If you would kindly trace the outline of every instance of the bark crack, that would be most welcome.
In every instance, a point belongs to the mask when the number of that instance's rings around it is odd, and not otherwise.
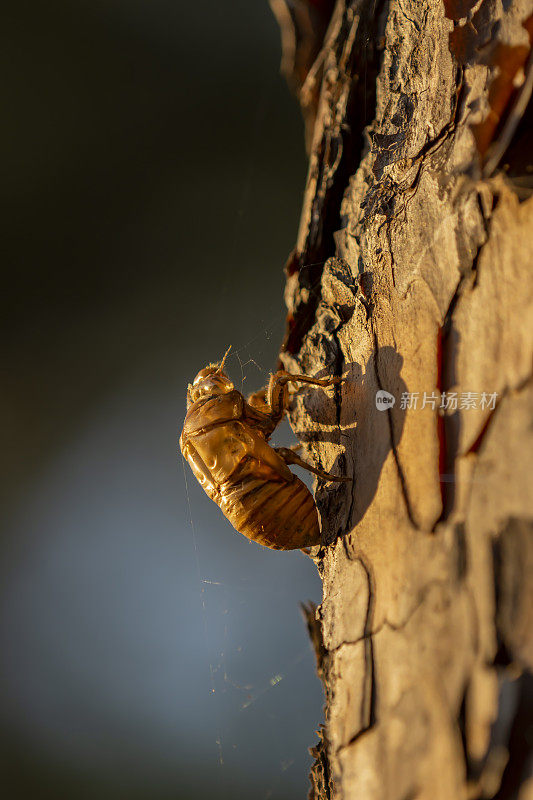
[[[374,580],[371,569],[363,556],[359,554],[357,558],[365,573],[368,587],[368,600],[366,612],[364,631],[360,641],[364,641],[364,651],[365,669],[363,682],[364,686],[362,696],[360,713],[361,723],[361,729],[346,743],[337,748],[337,753],[343,748],[351,744],[375,725],[376,692],[377,688],[375,677],[375,671],[372,627],[375,605],[375,589]]]
[[[406,628],[412,618],[425,602],[427,596],[433,587],[446,587],[449,585],[447,581],[440,579],[433,579],[420,589],[419,596],[417,601],[402,620],[398,623],[393,623],[386,617],[376,628],[364,633],[359,637],[353,640],[347,640],[326,652],[330,655],[335,653],[347,646],[354,646],[369,638],[376,636],[383,630],[387,628],[395,632],[399,632]],[[362,563],[360,555],[357,555],[355,559]]]
[[[320,113],[310,158],[306,192],[297,246],[290,258],[286,270],[289,276],[297,274],[298,278],[293,294],[299,299],[287,318],[287,328],[282,350],[294,355],[299,352],[304,338],[314,322],[320,298],[320,291],[314,293],[311,288],[319,283],[324,263],[335,251],[334,233],[342,227],[341,204],[355,165],[359,162],[365,145],[363,131],[373,118],[375,110],[375,78],[380,70],[377,44],[381,13],[386,0],[353,0],[340,3],[342,10],[338,27],[325,56],[319,103]]]

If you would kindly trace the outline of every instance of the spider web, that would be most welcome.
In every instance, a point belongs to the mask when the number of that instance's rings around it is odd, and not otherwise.
[[[238,608],[247,605],[247,622],[256,610],[258,589],[237,578],[224,578],[210,560],[208,533],[198,521],[198,508],[188,467],[182,459],[187,509],[194,553],[194,570],[199,589],[204,646],[209,678],[208,690],[211,695],[217,768],[224,769],[230,759],[235,763],[236,738],[229,728],[228,718],[256,714],[254,728],[272,720],[271,700],[283,687],[301,683],[304,666],[310,681],[317,681],[317,704],[322,702],[311,649],[303,623],[295,620],[303,645],[287,653],[283,648],[272,660],[280,663],[262,675],[246,676],[246,667],[238,668],[243,646],[232,640],[231,626],[243,625],[243,616],[232,615],[232,602]],[[281,262],[273,265],[267,282],[280,284],[277,299],[266,308],[259,292],[244,304],[236,303],[232,294],[239,279],[235,265],[242,261],[244,229],[258,162],[261,124],[268,110],[270,95],[276,79],[269,71],[269,77],[263,81],[249,131],[243,132],[242,139],[248,149],[240,199],[235,213],[228,251],[222,261],[233,266],[224,275],[219,291],[216,314],[211,321],[211,330],[224,332],[227,328],[228,309],[235,308],[243,328],[255,331],[242,342],[217,343],[217,351],[210,360],[218,360],[229,344],[233,345],[228,357],[226,372],[241,381],[235,384],[245,396],[267,384],[283,336],[286,312],[283,301]],[[283,717],[278,726],[286,755],[280,759],[278,771],[264,791],[265,800],[278,795],[286,782],[286,774],[296,761],[290,753],[290,742],[283,740]],[[225,533],[243,547],[259,548],[258,558],[272,557],[272,553],[238,536],[227,522]],[[273,436],[283,444],[294,442],[288,423],[283,422]],[[291,560],[291,567],[304,557],[300,554],[277,553],[274,557]],[[278,597],[275,590],[266,587],[266,599],[274,608]],[[273,635],[265,638],[270,648],[277,646],[276,620],[273,620]],[[301,561],[316,580],[316,592],[320,584],[311,563]],[[309,288],[312,295],[320,292],[320,278]],[[312,745],[312,731],[306,729],[305,742]],[[261,649],[263,642],[254,637],[252,646]],[[297,615],[297,599],[291,596],[290,602]],[[198,502],[211,504],[201,492]],[[309,486],[312,480],[307,472],[303,478]],[[302,270],[319,264],[305,264]],[[222,518],[221,511],[210,509]]]
[[[261,706],[258,716],[270,713],[261,709],[268,706],[268,697],[284,683],[299,680],[299,670],[307,662],[307,669],[314,674],[313,658],[306,634],[303,646],[297,652],[281,657],[281,664],[263,678],[248,680],[234,674],[235,662],[241,648],[231,644],[230,628],[231,598],[247,589],[238,583],[222,580],[205,566],[201,551],[201,542],[205,534],[195,521],[196,511],[195,502],[191,497],[188,468],[182,457],[183,475],[190,529],[193,542],[196,578],[199,587],[205,652],[208,662],[209,692],[213,699],[214,734],[217,765],[223,769],[229,754],[233,756],[237,746],[226,731],[227,725],[224,711],[231,716],[237,709],[239,716]],[[240,376],[240,390],[246,395],[267,383],[276,349],[281,339],[285,314],[280,302],[271,308],[277,312],[269,319],[259,319],[260,331],[230,351],[227,371],[231,376],[231,359],[237,365]],[[278,772],[264,794],[265,800],[274,796],[283,786],[285,773],[296,763],[292,756],[280,761]],[[284,440],[285,445],[295,441],[288,424],[284,421],[273,437]],[[232,702],[217,702],[218,697],[231,694]],[[233,533],[228,522],[228,536]],[[222,637],[223,647],[216,647]],[[307,476],[308,485],[314,480]],[[283,553],[280,558],[287,558],[288,554]],[[310,291],[319,291],[315,285]],[[213,631],[213,618],[217,620]],[[253,614],[253,597],[250,610]],[[308,744],[313,743],[308,736]]]

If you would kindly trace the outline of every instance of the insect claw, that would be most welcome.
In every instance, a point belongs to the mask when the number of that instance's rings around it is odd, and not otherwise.
[[[333,376],[329,381],[333,384],[340,384],[344,383],[347,379],[348,376]]]
[[[353,482],[353,478],[345,476],[338,476],[328,473],[325,475],[319,475],[319,479],[320,478],[325,482],[343,482],[347,483],[349,482]]]

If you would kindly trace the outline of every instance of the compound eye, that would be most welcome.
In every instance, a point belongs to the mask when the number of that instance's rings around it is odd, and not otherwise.
[[[216,384],[210,379],[204,379],[198,386],[198,391],[200,395],[210,394],[216,387]]]
[[[205,372],[206,371],[202,370],[195,377],[192,386],[197,386],[201,381],[205,380]]]
[[[193,384],[193,390],[196,400],[207,395],[216,395],[224,392],[218,381],[214,380],[210,377],[201,377],[197,384]]]

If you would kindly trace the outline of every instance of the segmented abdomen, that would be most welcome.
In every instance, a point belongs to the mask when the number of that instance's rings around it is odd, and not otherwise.
[[[289,550],[320,544],[320,532],[317,511],[313,497],[303,482],[295,474],[290,482],[284,479],[269,466],[252,457],[247,457],[229,479],[219,486],[220,496],[219,504],[222,511],[237,531],[256,542],[272,549]]]

